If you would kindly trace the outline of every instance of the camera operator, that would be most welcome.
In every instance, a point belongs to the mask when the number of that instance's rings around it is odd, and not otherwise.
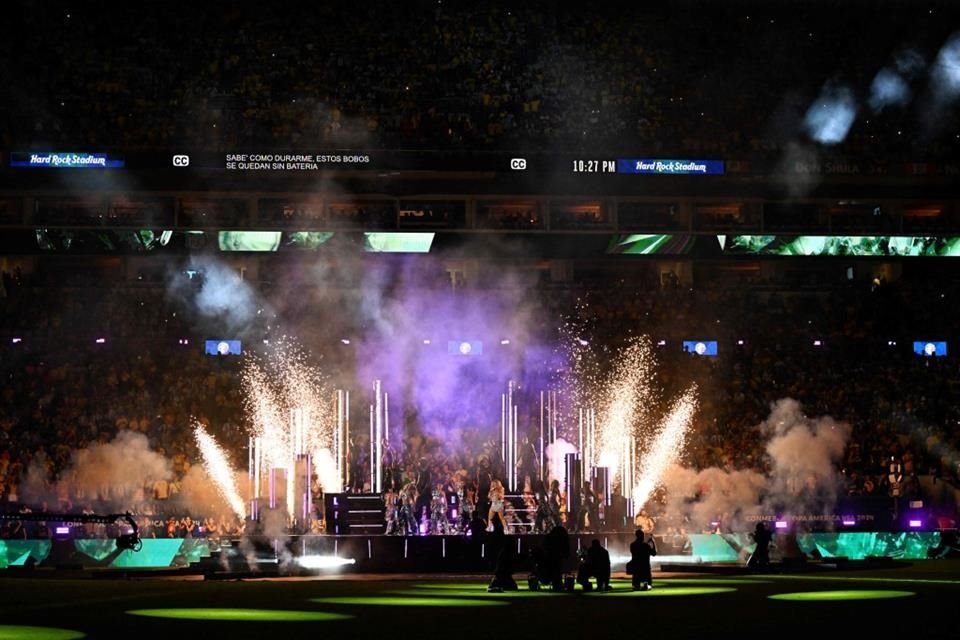
[[[601,592],[611,590],[610,581],[611,566],[609,552],[600,544],[599,540],[594,539],[588,549],[581,553],[581,562],[578,570],[577,581],[585,591],[592,591],[591,577],[596,578],[596,589]]]

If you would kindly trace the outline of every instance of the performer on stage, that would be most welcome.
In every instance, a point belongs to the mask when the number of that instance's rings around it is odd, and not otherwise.
[[[507,521],[505,514],[505,490],[501,482],[494,478],[491,482],[488,498],[490,502],[490,508],[488,514],[488,522],[487,531],[493,531],[494,513],[498,516],[501,522],[504,526],[504,533],[508,532],[506,523]]]
[[[392,488],[388,488],[384,495],[386,531],[385,532],[386,535],[392,535],[399,534],[398,507],[398,495],[394,492]]]
[[[649,514],[645,508],[641,508],[635,519],[635,527],[641,529],[648,536],[653,535],[655,529],[656,523],[655,519]]]
[[[446,535],[450,533],[450,525],[447,513],[447,496],[443,483],[437,483],[434,488],[431,500],[430,525],[430,532],[434,535]]]
[[[581,493],[581,503],[579,512],[577,515],[575,526],[575,531],[596,531],[599,527],[599,511],[597,495],[593,492],[590,481],[584,481]]]
[[[563,506],[564,500],[563,495],[560,489],[560,485],[558,480],[554,479],[551,483],[548,498],[550,513],[555,526],[563,526]]]
[[[538,480],[536,492],[536,513],[534,527],[534,532],[539,533],[545,533],[551,530],[555,525],[559,524],[559,519],[554,519],[554,513],[550,501],[550,496],[547,492],[543,482]]]
[[[461,524],[461,530],[466,532],[470,525],[476,506],[476,497],[474,488],[469,486],[465,478],[461,477],[458,482],[458,488],[457,493],[460,511],[458,520]]]
[[[382,462],[384,487],[398,492],[402,487],[402,472],[399,455],[387,440],[383,440],[383,453]]]
[[[408,483],[404,488],[400,498],[400,529],[404,535],[419,535],[418,525],[416,517],[416,509],[418,498],[418,493],[415,483]]]

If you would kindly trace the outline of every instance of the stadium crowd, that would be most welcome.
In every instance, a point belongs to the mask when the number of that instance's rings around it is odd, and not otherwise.
[[[543,288],[539,293],[544,339],[559,339],[552,329],[567,320],[579,322],[601,362],[617,353],[628,336],[644,334],[667,343],[657,350],[656,381],[666,399],[674,397],[695,381],[699,390],[699,410],[682,460],[688,467],[770,471],[761,424],[777,399],[794,398],[809,416],[829,416],[852,425],[852,435],[836,470],[849,495],[921,497],[920,476],[944,489],[957,484],[960,471],[957,407],[951,401],[960,382],[954,358],[921,357],[911,352],[909,339],[949,335],[949,310],[958,291],[954,285],[893,283],[870,287],[863,283],[804,292],[767,282],[748,287],[681,287],[640,282]],[[239,358],[206,356],[190,310],[155,287],[62,286],[28,275],[6,273],[0,305],[0,373],[0,502],[4,509],[95,510],[121,502],[139,513],[152,535],[200,535],[198,530],[235,532],[243,524],[214,512],[212,497],[205,508],[180,500],[181,491],[195,490],[199,454],[191,434],[196,418],[221,442],[239,468],[244,468],[249,424],[239,383]],[[393,444],[389,474],[398,488],[427,475],[453,493],[465,482],[480,496],[480,476],[500,477],[498,424],[463,425],[455,445],[423,430],[410,411],[401,419],[406,438]],[[117,496],[118,489],[79,480],[76,467],[86,451],[133,435],[144,438],[142,447],[169,462],[168,470]],[[348,491],[369,491],[368,441],[363,429],[354,433]],[[340,343],[303,314],[311,308],[309,296],[279,321],[305,326],[306,348],[329,349],[311,340]],[[718,339],[722,346],[717,358],[698,357],[674,346],[691,337]],[[520,425],[534,435],[540,408],[531,400]],[[891,483],[890,462],[896,461],[900,481]],[[456,295],[494,295],[467,287]],[[26,535],[28,530],[7,528],[4,535]],[[657,499],[647,507],[659,517]],[[363,299],[344,291],[343,300]],[[313,487],[320,504],[322,487]]]
[[[827,83],[847,84],[866,102],[873,78],[862,70],[889,67],[906,28],[916,33],[916,57],[926,69],[949,33],[953,9],[946,3],[889,4],[888,10],[874,12],[870,40],[847,37],[862,27],[862,8],[817,2],[793,3],[788,22],[774,9],[743,3],[707,4],[690,2],[661,6],[590,5],[570,11],[551,1],[462,5],[433,0],[401,4],[384,1],[311,5],[265,15],[243,3],[178,5],[177,10],[143,11],[134,7],[113,7],[108,13],[72,3],[14,3],[7,12],[13,29],[9,46],[0,52],[0,66],[8,72],[0,108],[0,145],[10,149],[78,148],[108,150],[406,148],[482,150],[531,148],[736,156],[743,159],[781,153],[802,137],[802,116]],[[926,137],[924,149],[914,148],[931,121],[918,122],[904,109],[892,108],[859,120],[840,150],[879,157],[909,149],[927,158],[955,153],[956,137]]]
[[[811,139],[803,129],[804,114],[831,82],[850,87],[863,116],[875,72],[895,64],[917,90],[954,25],[950,3],[884,3],[886,11],[871,11],[871,39],[848,37],[862,31],[863,11],[823,2],[793,2],[790,22],[751,3],[676,2],[665,8],[599,4],[570,11],[548,0],[457,5],[437,0],[402,3],[377,0],[361,4],[329,2],[267,13],[251,3],[195,3],[151,12],[133,4],[104,11],[83,3],[21,1],[4,8],[12,31],[0,53],[0,150],[135,151],[376,148],[469,151],[520,149],[666,154],[770,160]],[[953,311],[960,289],[948,279],[823,283],[808,288],[789,281],[685,284],[650,272],[635,279],[537,285],[531,299],[532,341],[555,343],[561,326],[578,325],[603,370],[628,339],[644,334],[659,343],[656,383],[669,399],[696,381],[700,406],[682,462],[693,468],[770,470],[760,425],[777,399],[794,398],[812,416],[828,415],[853,427],[838,473],[849,495],[918,496],[921,476],[940,487],[960,480],[960,411],[951,401],[960,382],[954,358],[917,357],[910,341],[954,336]],[[195,421],[205,425],[242,468],[250,426],[235,358],[204,355],[203,339],[221,334],[222,325],[200,323],[194,309],[163,285],[164,276],[140,278],[78,270],[67,260],[59,270],[4,271],[0,296],[0,504],[4,509],[97,510],[123,503],[143,517],[145,535],[183,536],[236,531],[242,524],[184,498],[196,491],[200,455],[192,437]],[[297,334],[308,351],[345,365],[330,375],[351,378],[357,364],[343,355],[342,337],[371,330],[352,321],[364,316],[365,292],[347,278],[322,288],[279,270],[257,293],[267,303],[243,332],[255,343],[284,331]],[[407,413],[399,417],[405,436],[389,455],[394,489],[428,475],[450,493],[471,482],[482,500],[480,475],[501,476],[495,424],[463,424],[455,449]],[[955,113],[917,119],[918,108],[890,108],[859,118],[834,152],[872,159],[956,158],[958,135],[930,136],[932,122],[955,126]],[[119,440],[146,459],[166,461],[134,487],[80,481],[77,463]],[[353,434],[350,491],[369,491],[368,441],[361,432]],[[538,212],[522,208],[484,220],[483,228],[543,229]],[[557,229],[573,230],[608,225],[596,213],[556,212]],[[696,357],[677,347],[689,338],[716,339],[723,345],[717,358]],[[496,287],[462,280],[455,295],[497,297]],[[34,211],[42,225],[74,224],[71,211]],[[450,287],[447,272],[418,275],[421,287]],[[539,407],[528,401],[521,423],[529,432],[537,422]],[[9,221],[22,221],[22,201],[9,203]],[[41,535],[22,526],[0,530],[6,536]],[[361,210],[342,214],[373,221],[380,213]],[[898,52],[904,29],[919,35]],[[318,308],[339,311],[317,323]]]

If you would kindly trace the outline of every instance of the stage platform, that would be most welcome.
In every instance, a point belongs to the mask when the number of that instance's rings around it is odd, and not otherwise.
[[[489,571],[494,561],[489,538],[472,539],[468,536],[294,535],[270,537],[262,536],[215,540],[201,538],[143,539],[141,550],[118,549],[113,539],[0,540],[0,569],[30,567],[44,569],[154,570],[165,569],[211,575],[253,571],[273,574],[333,568],[342,573],[483,573]],[[782,533],[774,536],[770,558],[776,563],[836,563],[885,558],[912,560],[941,557],[955,546],[955,538],[937,531],[919,532]],[[718,533],[667,537],[657,535],[658,555],[652,559],[654,567],[696,568],[745,566],[754,546],[748,533]],[[635,538],[632,532],[570,534],[571,559],[575,562],[577,552],[588,547],[595,538],[609,550],[614,571],[622,570],[629,557],[629,545]],[[504,536],[515,552],[518,573],[530,570],[532,551],[544,544],[541,534]]]

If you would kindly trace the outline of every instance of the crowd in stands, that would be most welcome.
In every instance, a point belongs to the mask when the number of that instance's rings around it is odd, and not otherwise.
[[[746,2],[711,6],[689,1],[665,6],[580,5],[574,12],[552,1],[463,5],[433,0],[402,4],[387,2],[313,4],[265,15],[259,5],[240,1],[226,8],[205,4],[148,8],[17,2],[5,9],[12,39],[0,54],[0,65],[7,73],[0,105],[0,145],[12,149],[250,149],[413,148],[482,150],[529,148],[736,156],[781,152],[802,136],[802,116],[828,82],[847,83],[864,103],[874,74],[892,63],[907,29],[927,69],[950,32],[952,9],[944,3],[892,3],[882,12],[857,4],[793,3],[788,21],[777,9]],[[896,107],[857,122],[842,150],[866,156],[906,150],[945,157],[957,147],[954,135],[926,136],[926,149],[911,148],[931,125]],[[869,34],[861,28],[869,15]]]
[[[910,339],[949,336],[952,301],[960,291],[948,282],[852,284],[839,288],[804,292],[774,283],[732,287],[691,287],[639,280],[635,282],[539,288],[540,339],[556,340],[555,326],[577,321],[603,368],[630,336],[644,334],[667,343],[657,349],[656,384],[665,403],[696,382],[700,404],[682,460],[689,468],[770,471],[761,425],[775,400],[795,398],[808,416],[828,416],[851,425],[852,434],[836,470],[849,495],[920,496],[920,476],[946,487],[957,483],[960,472],[960,412],[952,399],[960,382],[955,357],[920,357],[910,350]],[[38,276],[6,273],[0,307],[0,502],[4,509],[103,510],[121,502],[134,510],[152,535],[200,535],[200,531],[237,532],[243,523],[188,505],[179,493],[201,459],[191,433],[196,420],[204,424],[243,471],[250,426],[239,381],[240,358],[205,355],[189,310],[158,287],[57,286]],[[454,425],[455,439],[419,424],[415,411],[394,415],[405,436],[392,442],[387,475],[398,489],[429,474],[428,496],[437,483],[453,494],[466,483],[482,501],[481,476],[504,477],[499,461],[499,422]],[[145,438],[146,448],[169,462],[169,473],[117,494],[118,489],[79,483],[75,467],[83,452],[125,435]],[[289,327],[301,326],[306,349],[345,349],[331,327],[317,323],[311,295],[330,295],[319,286],[277,317]],[[364,428],[354,431],[348,491],[369,492],[369,442]],[[683,352],[675,346],[689,338],[720,340],[720,356],[710,359]],[[340,291],[345,319],[362,317],[363,295],[356,289]],[[540,407],[531,396],[521,410],[521,427],[534,438]],[[451,294],[462,296],[497,295],[467,286]],[[890,460],[896,461],[902,481],[890,485]],[[522,458],[526,473],[536,465],[532,458]],[[363,410],[356,408],[355,424],[364,424]]]
[[[792,2],[789,22],[755,3],[671,3],[671,7],[600,5],[570,11],[549,0],[455,5],[438,0],[401,3],[378,0],[364,4],[329,2],[269,13],[250,3],[101,7],[88,3],[18,1],[3,9],[10,35],[0,53],[0,150],[144,151],[375,148],[468,151],[523,149],[664,154],[745,159],[779,157],[804,136],[802,116],[829,82],[852,86],[860,114],[837,152],[882,160],[891,157],[956,158],[957,138],[952,111],[923,119],[931,97],[920,90],[956,20],[949,3],[884,3],[884,12],[822,2]],[[873,283],[699,282],[694,287],[649,271],[612,282],[608,273],[562,286],[524,280],[536,293],[521,292],[531,322],[528,341],[557,342],[557,327],[576,325],[604,370],[629,339],[644,334],[659,343],[656,383],[665,402],[696,382],[700,405],[682,462],[693,468],[770,470],[760,425],[777,399],[794,398],[811,417],[828,415],[853,427],[838,473],[848,495],[919,496],[921,476],[943,486],[960,481],[960,412],[953,402],[960,379],[953,348],[947,358],[919,357],[909,348],[912,339],[958,339],[952,320],[959,288],[947,278]],[[204,355],[203,339],[222,336],[224,317],[202,320],[186,301],[203,276],[171,290],[169,270],[130,278],[117,258],[109,271],[50,261],[36,272],[3,271],[0,287],[0,509],[90,512],[132,509],[145,536],[191,537],[239,533],[244,523],[184,498],[201,460],[191,432],[201,422],[243,469],[250,426],[239,379],[240,359]],[[343,369],[328,373],[351,380],[357,370],[341,340],[380,328],[369,316],[370,297],[340,265],[329,265],[318,287],[315,271],[296,269],[260,273],[261,309],[241,328],[249,347],[290,330],[310,352]],[[420,494],[469,488],[483,502],[483,476],[502,477],[497,422],[458,424],[452,440],[408,410],[395,417],[404,436],[391,444],[389,476],[394,490],[430,476]],[[82,484],[75,473],[78,459],[117,440],[140,443],[169,466],[134,486]],[[866,99],[874,74],[905,51],[904,32],[923,69],[911,82],[917,102],[867,116]],[[430,269],[411,275],[421,286],[496,301],[504,284]],[[543,229],[541,212],[525,206],[477,211],[483,228]],[[362,429],[353,434],[347,491],[369,492],[369,440]],[[575,210],[556,213],[557,228],[590,229],[611,224],[604,214]],[[689,338],[716,339],[722,344],[718,358],[693,357],[676,346]],[[84,221],[72,209],[35,211],[36,222],[56,226]],[[360,206],[332,212],[370,224],[394,213]],[[1,536],[43,536],[43,526],[22,522],[0,526]],[[181,207],[186,223],[203,224],[211,201]],[[521,423],[532,437],[540,406],[526,397]],[[14,198],[0,217],[20,222],[23,202]],[[278,208],[274,218],[313,218],[317,213]],[[56,230],[36,230],[39,246],[55,245]],[[243,220],[240,201],[217,214]],[[664,523],[662,492],[648,506]],[[665,229],[674,224],[672,208],[663,214]],[[166,209],[136,214],[165,219]],[[454,211],[435,214],[438,220],[465,215]],[[891,483],[891,464],[903,480]]]

